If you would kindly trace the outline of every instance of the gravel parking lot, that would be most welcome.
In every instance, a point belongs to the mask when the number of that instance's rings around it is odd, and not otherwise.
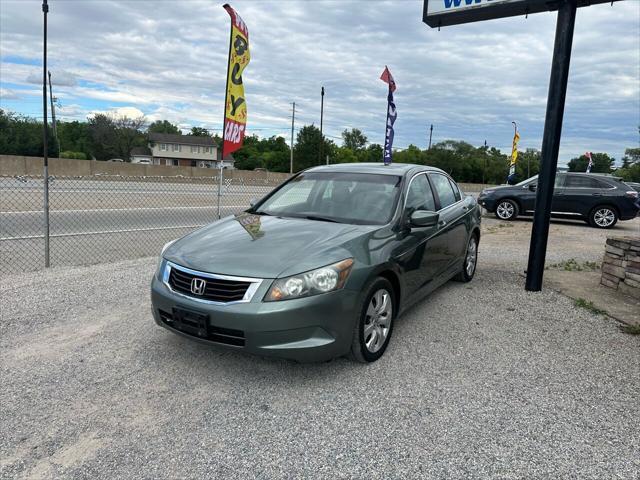
[[[376,364],[365,366],[340,359],[327,363],[306,365],[207,348],[166,332],[151,322],[148,285],[157,260],[152,258],[86,267],[71,267],[3,277],[0,283],[0,347],[2,352],[0,402],[0,477],[5,478],[467,478],[640,478],[640,337],[623,334],[614,321],[574,306],[573,301],[548,289],[540,293],[524,293],[521,272],[527,263],[529,221],[505,225],[493,219],[484,219],[478,274],[471,284],[449,283],[399,319],[387,354]],[[576,223],[561,222],[552,226],[549,259],[600,260],[606,234]],[[623,224],[632,233],[640,231],[640,220]]]

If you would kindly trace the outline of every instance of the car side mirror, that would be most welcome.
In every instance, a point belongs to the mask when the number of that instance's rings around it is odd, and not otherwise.
[[[249,200],[250,207],[253,207],[258,203],[258,199],[257,198],[253,198]]]
[[[529,184],[528,189],[533,192],[535,192],[537,188],[537,184]]]
[[[428,227],[436,225],[438,221],[439,217],[439,213],[431,211],[423,210],[415,210],[410,216],[410,222],[411,226],[418,227]]]

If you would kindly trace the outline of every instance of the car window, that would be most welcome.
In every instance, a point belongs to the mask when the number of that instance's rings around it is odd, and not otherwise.
[[[432,182],[440,201],[440,209],[445,208],[452,204],[457,202],[456,196],[454,191],[448,178],[441,174],[429,174]]]
[[[565,187],[570,188],[607,188],[607,186],[604,186],[603,183],[591,177],[585,176],[572,175],[568,175],[566,182]]]
[[[564,185],[565,175],[556,175],[555,180],[554,187],[556,188],[563,187]]]
[[[435,202],[431,188],[425,174],[420,174],[413,178],[407,193],[407,199],[405,205],[405,210],[412,212],[416,210],[424,210],[435,211]]]
[[[459,201],[461,198],[462,197],[461,192],[457,184],[451,179],[449,179],[449,181],[454,191],[456,201]]]

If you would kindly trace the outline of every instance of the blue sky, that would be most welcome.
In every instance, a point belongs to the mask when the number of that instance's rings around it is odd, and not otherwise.
[[[248,134],[290,136],[291,102],[296,101],[297,126],[319,122],[321,85],[326,87],[324,131],[338,143],[341,130],[357,126],[374,142],[382,143],[386,108],[386,87],[378,77],[387,64],[397,81],[396,102],[398,111],[395,145],[427,147],[429,125],[434,123],[434,142],[458,138],[480,146],[484,141],[505,151],[510,149],[513,119],[519,123],[522,148],[540,148],[555,28],[554,12],[450,27],[437,31],[422,23],[422,1],[237,1],[232,3],[249,27],[252,59],[244,74],[249,117]],[[221,130],[229,23],[228,15],[217,2],[192,0],[180,1],[50,0],[49,31],[49,64],[59,105],[57,112],[62,119],[83,119],[97,111],[146,116],[148,120],[167,119],[186,129],[195,126]],[[620,160],[625,148],[639,146],[640,100],[640,0],[625,1],[582,8],[578,12],[559,164],[587,151],[605,151]],[[41,118],[41,79],[42,17],[40,0],[0,0],[0,107]]]

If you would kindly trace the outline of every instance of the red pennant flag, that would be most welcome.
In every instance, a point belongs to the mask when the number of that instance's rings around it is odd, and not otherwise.
[[[380,79],[389,85],[391,92],[394,92],[396,89],[396,85],[392,75],[391,74],[387,66],[385,66],[385,68],[382,74],[381,75]]]

